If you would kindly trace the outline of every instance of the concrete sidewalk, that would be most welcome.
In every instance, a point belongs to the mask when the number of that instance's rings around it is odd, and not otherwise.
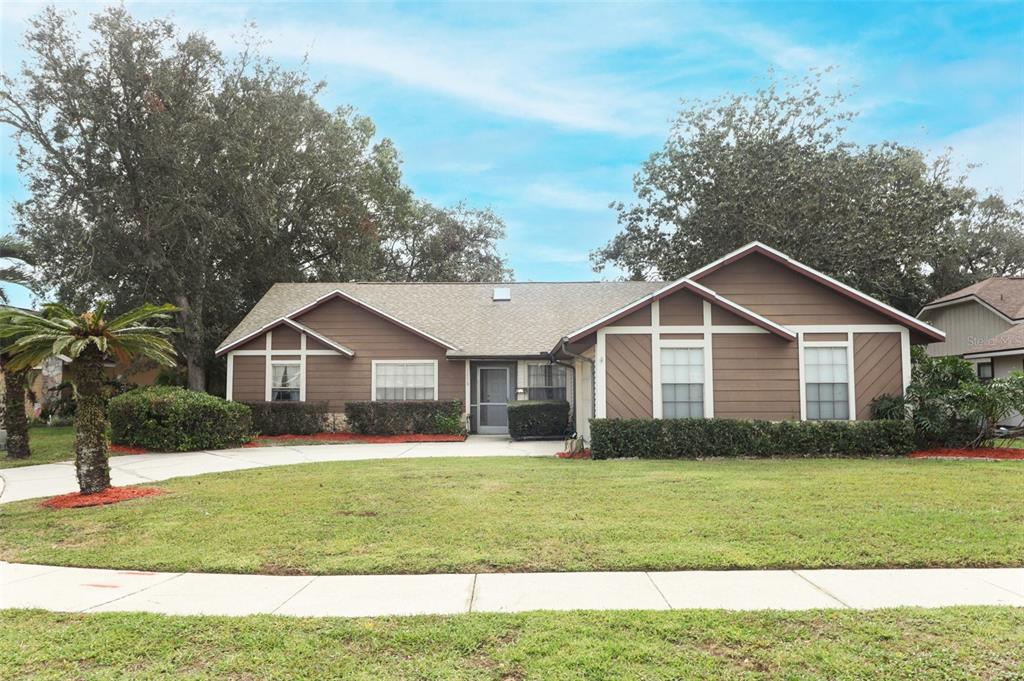
[[[979,569],[834,570],[524,573],[358,576],[278,576],[122,571],[0,563],[0,608],[40,608],[53,611],[80,612],[136,611],[180,615],[230,615],[275,614],[301,616],[371,616],[548,610],[690,609],[697,608],[734,610],[848,608],[866,609],[903,606],[1005,605],[1024,607],[1024,568]]]
[[[445,443],[354,444],[258,447],[182,453],[162,453],[116,456],[110,458],[112,484],[116,486],[140,484],[172,478],[263,467],[321,462],[403,458],[450,457],[551,456],[562,449],[562,441],[536,441],[514,442],[503,436],[483,436],[473,435],[463,442]],[[69,462],[0,469],[0,504],[26,499],[58,495],[78,491],[73,464]]]

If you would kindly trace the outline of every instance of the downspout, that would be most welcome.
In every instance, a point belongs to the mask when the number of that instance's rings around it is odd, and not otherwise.
[[[572,351],[568,349],[568,337],[563,337],[560,342],[558,351],[576,359],[582,360],[590,364],[591,371],[592,407],[596,404],[596,366],[594,360]],[[549,353],[551,362],[572,368],[574,378],[576,370],[574,365],[559,361],[555,357],[555,352]],[[577,401],[578,397],[575,388],[575,380],[574,380],[573,401],[572,407],[574,416],[578,417],[577,406]],[[576,435],[580,435],[577,431]]]

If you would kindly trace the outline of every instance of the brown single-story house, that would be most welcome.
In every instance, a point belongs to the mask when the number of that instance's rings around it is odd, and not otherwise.
[[[588,438],[590,417],[628,418],[720,417],[783,420],[869,418],[871,401],[881,394],[902,393],[910,378],[910,345],[943,341],[942,332],[756,241],[673,282],[503,283],[284,283],[274,285],[218,348],[217,355],[227,357],[227,398],[237,400],[325,400],[337,414],[349,400],[457,399],[465,401],[468,427],[479,433],[507,433],[507,402],[520,399],[566,399],[572,404],[577,433]]]
[[[946,332],[946,340],[928,345],[928,353],[934,356],[960,356],[972,362],[981,381],[1008,377],[1014,371],[1024,371],[1024,277],[992,277],[937,299],[924,306],[917,317]],[[1007,425],[1020,425],[1024,420],[1021,414],[1012,414],[1003,422]]]

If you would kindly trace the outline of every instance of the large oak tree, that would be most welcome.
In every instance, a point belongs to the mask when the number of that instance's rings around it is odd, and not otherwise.
[[[316,101],[324,84],[311,82],[304,72],[284,69],[258,54],[255,35],[237,57],[228,58],[203,34],[182,35],[169,20],[137,21],[124,8],[110,8],[91,17],[89,43],[84,43],[65,14],[49,8],[33,20],[24,42],[29,55],[19,74],[6,74],[0,86],[0,121],[14,128],[20,170],[30,198],[15,204],[18,231],[30,244],[41,266],[39,284],[73,307],[85,307],[97,299],[110,298],[119,311],[153,300],[170,300],[178,307],[175,323],[184,330],[176,342],[187,366],[189,387],[204,389],[213,349],[274,281],[310,280],[504,279],[510,275],[495,247],[505,228],[494,213],[458,206],[445,210],[416,199],[402,181],[399,156],[389,139],[377,139],[373,123],[347,107],[328,112]]]
[[[948,153],[930,161],[919,150],[893,142],[862,146],[849,141],[846,127],[857,115],[846,108],[843,93],[825,93],[822,72],[798,81],[773,82],[753,94],[732,94],[710,101],[689,102],[682,109],[663,148],[651,155],[635,178],[636,201],[616,204],[622,230],[607,245],[591,254],[596,268],[614,264],[633,278],[681,276],[751,241],[759,240],[908,312],[916,313],[924,302],[984,277],[1024,273],[1024,223],[1019,203],[1012,206],[996,196],[981,197],[952,171]]]

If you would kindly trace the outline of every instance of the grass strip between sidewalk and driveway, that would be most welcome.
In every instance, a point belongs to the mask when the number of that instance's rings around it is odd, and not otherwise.
[[[184,678],[194,679],[317,678],[374,679],[742,679],[753,678],[818,679],[1012,679],[1024,675],[1024,608],[949,608],[933,610],[902,609],[861,612],[838,611],[772,612],[681,611],[541,612],[510,615],[480,614],[440,617],[361,619],[297,619],[268,616],[236,618],[180,617],[140,614],[59,614],[34,611],[0,611],[0,666],[12,678],[57,679],[119,679]]]
[[[167,494],[102,507],[60,510],[41,508],[37,499],[0,506],[0,558],[14,562],[146,570],[281,574],[362,574],[533,571],[648,570],[758,568],[1024,566],[1024,462],[1003,462],[876,459],[831,460],[577,461],[519,458],[363,460],[359,461],[285,466],[176,479],[158,483]]]

